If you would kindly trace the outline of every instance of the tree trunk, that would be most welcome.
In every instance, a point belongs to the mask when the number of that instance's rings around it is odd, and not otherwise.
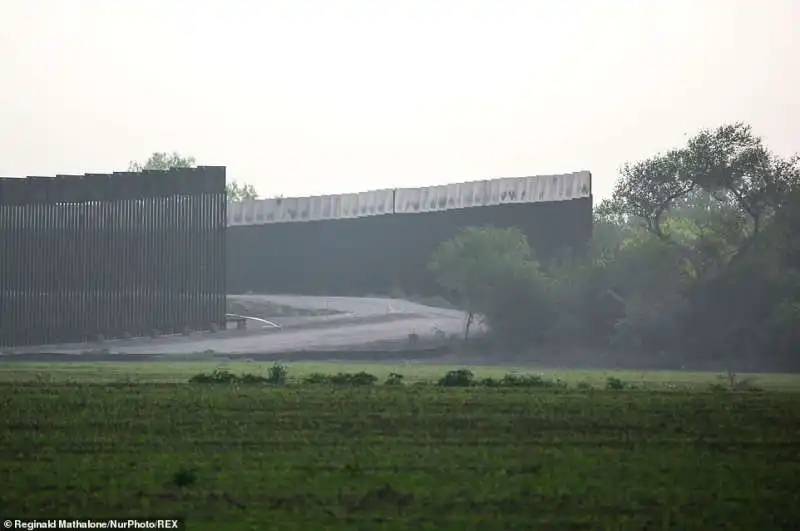
[[[467,314],[466,322],[465,327],[464,342],[468,341],[470,328],[474,317],[474,313],[470,310]]]

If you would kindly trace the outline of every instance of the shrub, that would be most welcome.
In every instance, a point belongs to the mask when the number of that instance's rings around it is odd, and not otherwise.
[[[568,384],[559,378],[551,379],[545,377],[541,374],[531,375],[525,375],[511,374],[511,373],[504,376],[500,384],[507,387],[524,387],[547,388],[566,388]]]
[[[607,377],[606,382],[606,389],[613,390],[622,390],[632,388],[628,384],[619,378],[615,377]]]
[[[402,385],[404,376],[400,374],[396,373],[390,373],[385,382],[385,385]]]
[[[172,481],[173,485],[177,487],[182,488],[190,486],[197,482],[197,475],[195,470],[188,468],[182,467],[173,474]]]
[[[579,382],[576,387],[580,390],[592,390],[593,386],[587,382],[583,381],[584,382]]]
[[[540,344],[545,341],[555,322],[557,316],[552,283],[540,269],[536,263],[529,263],[522,267],[516,268],[500,279],[493,290],[492,296],[483,314],[492,336],[500,346],[519,352],[532,345]]]
[[[210,373],[202,373],[192,376],[189,381],[191,383],[199,383],[208,384],[213,383],[217,384],[222,383],[226,383],[228,384],[235,383],[240,379],[228,370],[223,368],[216,368]]]
[[[262,384],[268,381],[266,377],[250,374],[246,374],[238,376],[223,368],[217,368],[210,373],[201,373],[194,376],[189,379],[189,383],[202,384]]]
[[[268,382],[268,379],[262,376],[247,373],[239,377],[235,382],[242,384],[263,384]]]
[[[362,371],[357,373],[339,373],[335,375],[328,375],[320,373],[314,373],[305,378],[304,383],[311,384],[353,385],[360,386],[374,384],[378,379],[376,376]]]
[[[303,381],[307,384],[322,384],[331,383],[331,376],[323,373],[310,373]]]
[[[496,379],[492,378],[485,378],[480,381],[480,385],[488,387],[500,387],[502,384],[502,382]]]
[[[338,385],[355,385],[359,386],[366,385],[373,385],[378,379],[377,377],[371,374],[362,371],[357,373],[339,373],[330,378],[331,383]]]
[[[438,385],[448,387],[467,387],[473,385],[474,381],[474,375],[471,370],[467,369],[450,370],[447,374],[438,381]]]
[[[267,382],[274,384],[282,384],[286,383],[287,378],[288,374],[288,368],[282,364],[276,363],[268,369],[268,373]]]

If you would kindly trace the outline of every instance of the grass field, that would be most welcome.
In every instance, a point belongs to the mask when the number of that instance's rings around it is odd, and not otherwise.
[[[266,375],[273,363],[249,362],[230,362],[221,364],[210,362],[158,362],[136,363],[103,362],[93,363],[32,363],[0,363],[0,382],[97,383],[184,383],[193,375],[221,367],[236,373]],[[698,391],[706,390],[709,385],[727,381],[728,375],[720,373],[676,371],[639,371],[563,370],[501,367],[497,366],[472,366],[477,378],[490,377],[499,378],[511,371],[522,371],[528,373],[541,373],[550,378],[560,378],[573,386],[581,382],[597,387],[603,387],[608,377],[615,377],[644,389]],[[387,363],[286,363],[291,381],[301,379],[313,373],[328,373],[365,371],[375,375],[382,381],[391,373],[404,374],[406,382],[433,382],[455,367],[417,363],[403,364]],[[766,391],[800,391],[800,374],[738,374],[738,380],[748,380]]]
[[[187,517],[188,529],[331,530],[421,529],[544,530],[664,529],[687,530],[741,529],[759,531],[800,529],[800,395],[797,375],[758,375],[754,383],[764,392],[705,392],[708,385],[720,381],[715,374],[551,372],[571,384],[567,389],[446,388],[412,383],[436,379],[452,367],[309,364],[289,365],[290,376],[301,377],[310,373],[366,370],[380,377],[400,371],[412,385],[355,387],[319,385],[260,386],[184,384],[189,377],[214,365],[152,363],[148,364],[0,364],[0,517],[22,518]],[[610,391],[601,389],[609,374],[638,386],[637,390]],[[266,373],[268,365],[241,363],[226,366],[234,372]],[[477,377],[501,377],[508,369],[477,368]],[[594,390],[575,390],[578,381],[596,386]]]

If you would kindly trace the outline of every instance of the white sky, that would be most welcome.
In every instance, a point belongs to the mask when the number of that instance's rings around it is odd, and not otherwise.
[[[0,176],[123,171],[131,160],[145,160],[152,151],[178,151],[195,156],[200,164],[227,165],[229,178],[253,183],[262,196],[323,194],[585,170],[592,171],[596,197],[609,194],[620,165],[680,144],[685,134],[739,120],[749,122],[776,152],[787,155],[800,148],[800,5],[799,0],[488,0],[481,2],[462,0],[284,0],[0,0]]]

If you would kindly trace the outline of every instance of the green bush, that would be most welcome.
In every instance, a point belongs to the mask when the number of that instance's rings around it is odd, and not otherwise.
[[[288,374],[288,368],[282,364],[276,363],[271,367],[269,368],[268,373],[267,382],[274,384],[285,384],[287,380]]]
[[[474,384],[474,375],[471,370],[467,369],[450,370],[447,374],[438,381],[438,386],[451,387],[467,387]]]
[[[338,373],[331,378],[331,383],[338,385],[354,385],[358,386],[374,384],[378,379],[377,377],[371,374],[362,371],[357,373]]]
[[[498,280],[492,291],[492,296],[487,302],[486,308],[483,312],[485,322],[488,326],[492,337],[498,344],[513,351],[522,351],[530,346],[540,344],[546,340],[555,322],[557,316],[553,284],[547,277],[536,262],[531,262],[512,270]]]
[[[192,376],[189,380],[190,383],[208,384],[221,384],[219,383],[230,384],[235,383],[240,379],[228,370],[223,368],[216,368],[210,373],[202,373]]]
[[[501,385],[501,381],[493,378],[484,378],[478,383],[482,386],[489,387],[500,387]]]
[[[190,468],[181,467],[174,473],[172,477],[172,481],[173,485],[179,488],[184,488],[192,485],[197,482],[197,474],[195,470]]]
[[[262,376],[250,374],[237,375],[224,368],[217,368],[210,373],[201,373],[193,376],[189,379],[189,383],[200,384],[262,384],[267,383],[268,379]]]
[[[334,375],[328,375],[321,373],[313,373],[304,379],[304,383],[311,384],[325,384],[362,386],[374,384],[379,378],[371,374],[362,371],[357,373],[338,373]]]
[[[307,384],[327,384],[331,383],[331,376],[323,373],[316,372],[310,374],[302,381]]]
[[[567,383],[559,378],[552,379],[544,377],[542,374],[530,375],[523,375],[508,373],[500,382],[502,386],[509,387],[522,387],[545,388],[567,388]]]
[[[268,383],[268,378],[261,376],[247,373],[239,377],[235,382],[241,384],[263,384]]]
[[[404,376],[400,374],[396,373],[390,373],[385,382],[385,385],[395,385],[393,386],[403,385]]]
[[[616,377],[607,377],[606,382],[606,389],[611,390],[619,390],[632,389],[633,387],[621,379]]]

